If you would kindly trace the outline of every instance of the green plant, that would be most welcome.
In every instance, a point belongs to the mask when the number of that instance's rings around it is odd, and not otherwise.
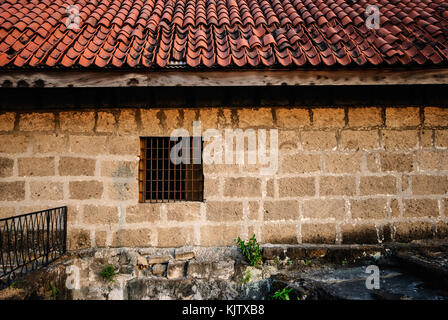
[[[243,283],[247,283],[249,282],[251,277],[251,273],[250,270],[247,270],[245,275],[243,279],[242,280]]]
[[[109,264],[104,267],[100,273],[100,276],[106,281],[113,282],[114,280],[114,278],[117,273],[116,273],[114,268],[113,265]]]
[[[59,293],[59,291],[57,287],[52,283],[50,283],[50,288],[53,299],[54,300],[56,300]]]
[[[262,260],[261,251],[254,234],[247,242],[245,242],[238,237],[237,242],[239,248],[244,256],[248,259],[250,265],[252,266],[256,266],[260,264],[261,264]]]
[[[286,288],[281,289],[283,290],[278,290],[274,293],[273,298],[273,299],[278,300],[290,300],[289,294],[290,294],[293,289],[293,288],[288,289]]]
[[[9,287],[12,289],[18,289],[18,281],[12,281],[12,282]]]

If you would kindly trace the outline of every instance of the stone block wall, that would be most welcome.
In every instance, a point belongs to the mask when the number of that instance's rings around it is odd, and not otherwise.
[[[386,241],[407,242],[417,238],[448,237],[448,109],[433,107],[361,107],[355,108],[236,108],[168,109],[147,109],[139,108],[34,112],[0,112],[0,218],[63,205],[68,205],[69,249],[92,247],[140,247],[219,246],[232,245],[238,236],[245,238],[255,233],[261,243],[376,243]],[[275,175],[260,175],[260,164],[245,165],[218,164],[204,165],[204,202],[186,202],[155,204],[138,203],[138,184],[139,138],[143,136],[169,136],[172,130],[181,127],[191,131],[193,120],[201,120],[203,130],[215,128],[223,132],[227,128],[279,129],[279,169]]]

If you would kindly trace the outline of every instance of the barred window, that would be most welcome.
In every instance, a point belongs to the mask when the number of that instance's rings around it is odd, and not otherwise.
[[[139,202],[165,202],[188,201],[203,201],[203,190],[204,182],[202,160],[202,154],[203,144],[202,137],[183,137],[175,141],[170,140],[170,137],[142,137],[140,141],[141,152],[139,170]],[[178,155],[173,160],[171,155]]]

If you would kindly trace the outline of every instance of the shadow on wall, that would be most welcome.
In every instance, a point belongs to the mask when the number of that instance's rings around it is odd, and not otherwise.
[[[328,245],[341,243],[342,244],[376,244],[396,242],[407,243],[415,240],[438,239],[448,239],[448,227],[444,224],[435,224],[427,222],[407,222],[405,223],[398,223],[393,225],[377,226],[364,226],[360,225],[354,226],[350,225],[342,226],[343,230],[343,237],[339,237],[336,241],[337,234],[333,233],[330,237],[328,233],[321,232],[319,229],[313,229],[311,234],[301,241],[304,244],[319,244]],[[74,250],[89,248],[91,247],[90,235],[88,231],[79,230],[72,234],[70,238],[69,249]],[[269,243],[276,244],[298,244],[297,238],[279,235],[275,241],[260,241],[261,245]],[[124,230],[119,229],[117,233],[117,237],[110,247],[122,247],[122,243],[128,242],[124,239],[130,235]],[[236,246],[236,242],[226,244],[229,246]],[[143,237],[148,235],[140,234]]]

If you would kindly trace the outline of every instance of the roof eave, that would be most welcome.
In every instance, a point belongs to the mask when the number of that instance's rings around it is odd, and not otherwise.
[[[43,88],[82,87],[158,87],[181,86],[213,87],[222,86],[284,86],[355,85],[387,85],[448,84],[448,67],[426,67],[415,68],[382,68],[360,69],[313,69],[275,70],[212,70],[208,71],[198,70],[178,70],[180,69],[158,71],[136,70],[3,70],[0,74],[0,87],[36,87]]]

